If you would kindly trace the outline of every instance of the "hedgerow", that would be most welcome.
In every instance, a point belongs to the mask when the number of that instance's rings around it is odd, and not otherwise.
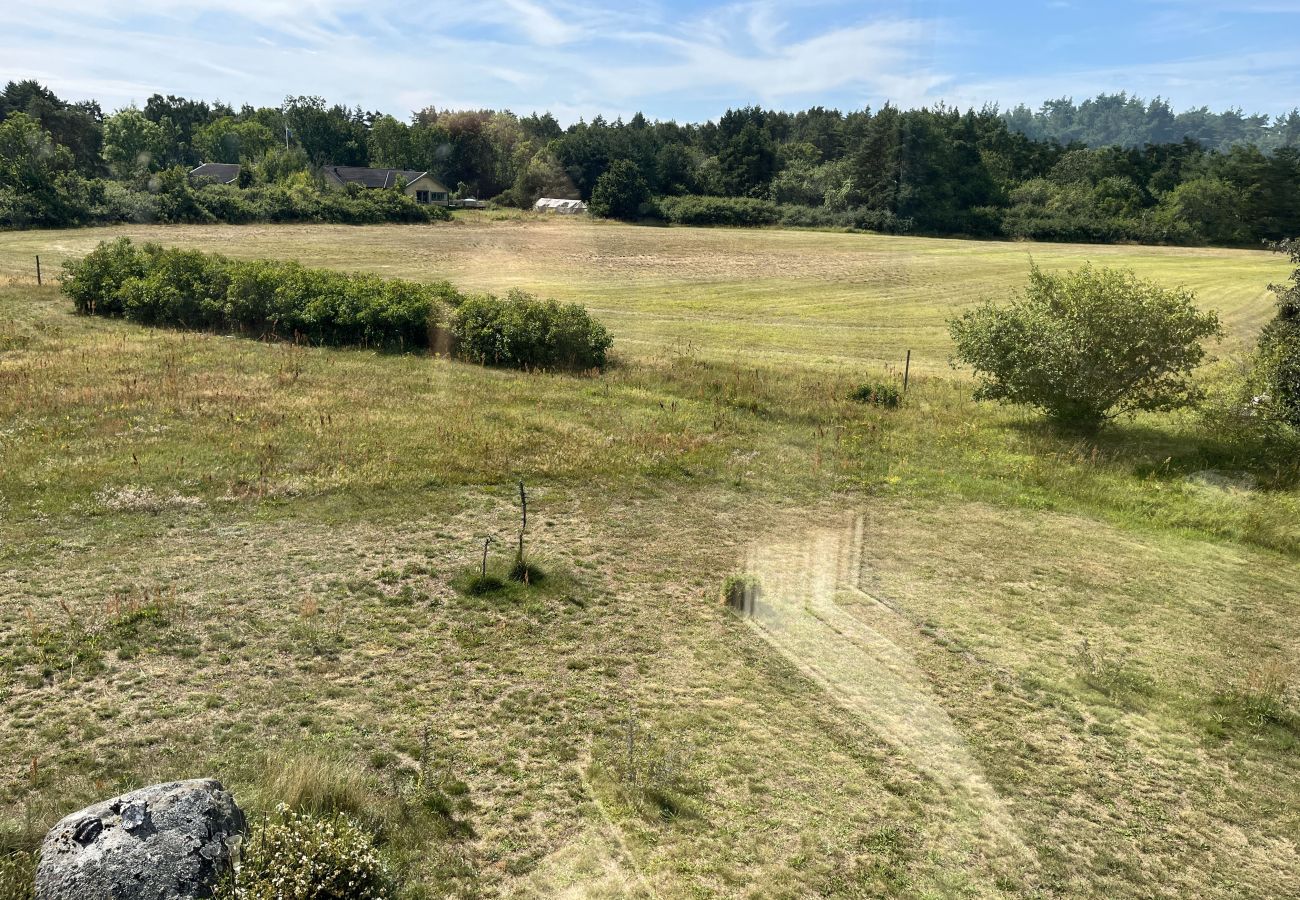
[[[612,338],[580,305],[543,301],[518,291],[501,298],[489,295],[466,298],[445,282],[429,284],[305,267],[293,261],[243,261],[197,251],[133,244],[127,237],[101,244],[84,258],[64,264],[63,289],[81,313],[125,317],[142,324],[240,333],[328,346],[363,346],[389,350],[416,350],[433,346],[439,330],[449,326],[459,355],[474,362],[508,367],[582,370],[604,368]]]
[[[0,228],[54,227],[127,223],[185,224],[275,222],[366,224],[387,223],[420,223],[449,220],[452,214],[443,207],[423,204],[397,190],[367,190],[353,185],[340,190],[324,187],[308,176],[244,188],[214,183],[193,183],[183,168],[172,168],[156,174],[143,184],[84,178],[71,173],[64,175],[43,199],[19,195],[0,185]]]

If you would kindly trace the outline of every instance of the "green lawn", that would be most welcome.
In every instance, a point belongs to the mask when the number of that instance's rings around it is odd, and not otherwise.
[[[1103,261],[1191,287],[1229,323],[1223,355],[1245,346],[1271,311],[1265,285],[1287,276],[1283,259],[1256,252],[1004,244],[801,232],[637,228],[583,222],[459,222],[432,227],[141,228],[0,234],[0,582],[0,851],[23,848],[75,805],[151,781],[194,775],[220,776],[255,813],[302,794],[285,787],[297,771],[377,829],[410,895],[584,896],[1283,897],[1300,878],[1300,750],[1294,618],[1300,613],[1300,495],[1187,414],[1125,421],[1093,443],[1053,434],[1030,413],[975,404],[948,365],[944,318],[963,304],[1018,288],[1032,258],[1046,268]],[[516,286],[589,305],[613,330],[621,363],[599,378],[501,372],[430,358],[277,345],[76,317],[55,288],[23,284],[36,252],[48,269],[116,232],[246,256],[279,256],[495,290]],[[504,567],[517,525],[517,478],[530,488],[529,549],[550,578],[483,598],[461,591],[489,533],[498,539],[491,564]],[[903,410],[881,410],[845,400],[853,385],[897,364],[913,348],[915,379]],[[421,769],[457,784],[454,828],[414,804],[410,788]],[[718,603],[723,577],[743,569],[763,579],[760,613],[743,619]]]

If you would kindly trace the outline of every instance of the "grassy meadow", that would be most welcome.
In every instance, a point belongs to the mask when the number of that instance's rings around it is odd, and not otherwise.
[[[964,376],[949,367],[945,319],[968,304],[1021,287],[1031,258],[1049,270],[1095,261],[1189,288],[1224,316],[1226,335],[1206,376],[1228,367],[1273,312],[1267,285],[1289,273],[1282,257],[1246,251],[1018,244],[771,230],[733,231],[463,217],[441,226],[142,227],[0,234],[0,853],[30,849],[54,820],[84,803],[157,780],[218,776],[255,815],[282,801],[348,810],[377,831],[410,896],[1240,897],[1289,895],[1300,880],[1300,725],[1294,620],[1300,613],[1300,493],[1286,480],[1287,461],[1254,457],[1190,413],[1124,420],[1092,442],[1054,433],[1025,411],[972,403]],[[75,316],[55,285],[34,286],[33,256],[47,271],[116,234],[247,257],[273,257],[498,291],[514,287],[584,304],[614,332],[617,364],[599,378],[499,371],[436,358],[270,344]],[[491,534],[490,568],[504,569],[518,528],[517,480],[529,488],[528,550],[548,577],[487,596],[465,590]],[[859,382],[896,376],[908,348],[914,362],[905,406],[889,411],[846,399]],[[724,577],[750,570],[765,584],[764,614],[744,619],[718,602]]]

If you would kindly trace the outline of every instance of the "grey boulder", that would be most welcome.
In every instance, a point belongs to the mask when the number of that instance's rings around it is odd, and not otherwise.
[[[84,900],[89,897],[116,900],[163,900],[211,897],[220,878],[228,869],[246,828],[243,813],[217,780],[198,779],[150,786],[88,807],[63,818],[44,838],[36,879],[36,900]]]

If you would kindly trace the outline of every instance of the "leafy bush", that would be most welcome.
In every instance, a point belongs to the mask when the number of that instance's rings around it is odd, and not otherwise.
[[[659,209],[664,218],[671,223],[684,225],[749,226],[769,225],[777,223],[780,218],[780,211],[776,204],[769,201],[751,198],[704,196],[662,197],[658,202]]]
[[[1139,410],[1169,410],[1194,403],[1202,395],[1190,376],[1205,354],[1200,339],[1221,333],[1217,314],[1197,310],[1192,293],[1182,288],[1170,290],[1137,278],[1132,272],[1085,267],[1074,272],[1051,276],[1032,266],[1029,289],[1005,308],[987,302],[949,322],[959,359],[973,367],[981,380],[975,397],[1031,405],[1044,410],[1053,421],[1092,431],[1117,414]]]
[[[1275,317],[1264,329],[1259,339],[1257,375],[1268,410],[1277,418],[1295,428],[1300,428],[1300,268],[1296,268],[1287,284],[1271,287],[1278,299],[1278,311]],[[1300,239],[1275,245],[1275,249],[1287,253],[1293,263],[1300,264]]]
[[[394,883],[369,834],[347,816],[318,817],[290,810],[282,804],[274,816],[259,828],[244,850],[232,880],[218,895],[231,900],[382,900],[394,896]]]
[[[101,245],[82,260],[66,263],[63,288],[81,312],[123,316],[145,324],[249,332],[260,335],[295,336],[321,345],[362,345],[390,349],[411,349],[430,346],[445,307],[459,297],[447,283],[430,285],[308,268],[292,262],[233,261],[219,255],[147,245],[137,248],[126,237]]]
[[[612,339],[607,330],[579,305],[540,300],[521,291],[512,291],[504,298],[488,295],[470,297],[463,301],[452,317],[451,331],[459,356],[474,362],[518,368],[563,369],[587,370],[604,368]]]
[[[55,173],[45,180],[43,193],[0,184],[0,227],[52,227],[124,223],[178,223],[323,222],[365,224],[389,222],[416,223],[450,220],[450,212],[443,207],[421,204],[398,190],[328,189],[304,171],[287,177],[284,181],[243,188],[221,184],[192,184],[185,169],[177,167],[151,175],[146,182],[123,182],[83,178],[73,173]]]
[[[229,281],[229,262],[223,257],[190,250],[155,248],[145,254],[147,273],[128,279],[119,286],[114,298],[121,303],[123,313],[132,320],[149,325],[172,325],[189,328],[211,327],[224,320],[224,303]]]
[[[129,238],[122,237],[110,242],[101,242],[94,251],[79,260],[65,262],[61,290],[73,300],[76,310],[82,314],[121,315],[124,311],[120,290],[127,281],[144,277],[149,267],[148,255],[155,245],[147,245],[142,249],[133,245]]]
[[[850,399],[857,402],[892,408],[896,408],[901,404],[902,398],[900,390],[894,385],[882,382],[859,385],[850,395]]]

